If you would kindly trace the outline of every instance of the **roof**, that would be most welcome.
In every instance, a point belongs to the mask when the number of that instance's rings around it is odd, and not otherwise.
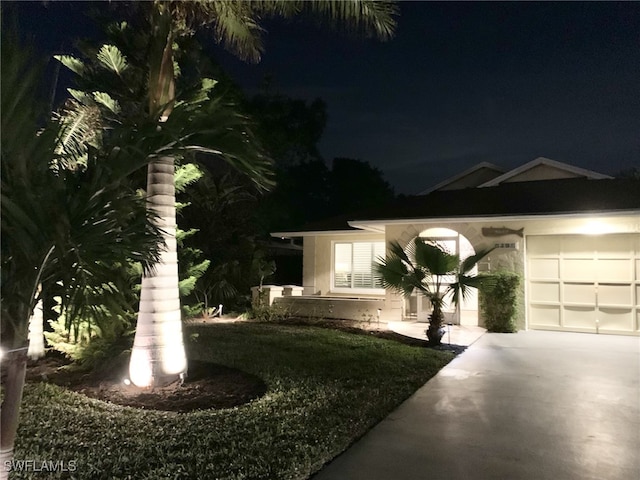
[[[488,181],[505,173],[504,169],[488,162],[481,162],[458,174],[451,177],[420,193],[421,196],[437,190],[446,190],[476,187]]]
[[[632,179],[608,179],[596,180],[585,178],[570,178],[565,179],[509,183],[482,188],[436,191],[426,195],[407,197],[398,200],[382,208],[333,218],[307,225],[293,232],[288,232],[289,237],[298,233],[351,231],[357,230],[350,225],[368,221],[414,219],[464,218],[500,216],[564,215],[586,213],[640,212],[640,181]],[[281,236],[286,236],[287,232],[279,232]]]
[[[539,181],[544,180],[581,177],[591,179],[610,179],[613,177],[590,170],[560,162],[544,157],[539,157],[529,162],[477,186],[484,187],[495,186],[503,183],[510,182]]]

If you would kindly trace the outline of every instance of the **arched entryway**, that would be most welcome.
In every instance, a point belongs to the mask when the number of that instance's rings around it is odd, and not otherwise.
[[[463,235],[452,229],[435,227],[421,231],[418,236],[424,240],[437,245],[449,253],[457,254],[463,259],[475,254],[475,250],[469,240]],[[444,309],[446,322],[459,325],[478,325],[478,297],[476,289],[471,289],[469,295],[456,307],[450,304],[448,298]],[[414,294],[405,305],[405,316],[426,322],[431,311],[431,306],[429,301],[420,295]],[[477,266],[471,273],[477,274]],[[453,278],[444,280],[452,283]]]

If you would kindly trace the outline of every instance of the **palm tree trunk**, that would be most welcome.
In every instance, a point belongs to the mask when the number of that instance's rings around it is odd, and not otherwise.
[[[25,379],[27,358],[26,347],[8,353],[6,358],[2,360],[2,374],[4,386],[4,396],[0,413],[0,480],[8,479],[9,472],[5,465],[12,460],[15,441],[19,418],[19,413]]]
[[[176,237],[176,220],[174,174],[174,157],[167,156],[154,159],[148,165],[147,194],[148,208],[158,215],[158,226],[163,230],[166,249],[161,256],[160,262],[156,264],[154,271],[143,275],[140,303],[136,332],[129,367],[130,379],[138,387],[151,387],[172,382],[186,374],[187,364],[183,338],[178,283],[178,267]]]
[[[30,360],[36,360],[44,356],[45,354],[43,326],[44,319],[43,310],[43,299],[40,297],[29,320],[28,337],[28,348],[27,355]],[[40,285],[39,290],[42,289]]]

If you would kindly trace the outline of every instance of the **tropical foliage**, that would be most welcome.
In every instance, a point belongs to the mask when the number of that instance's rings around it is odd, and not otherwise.
[[[184,348],[177,344],[172,347],[166,342],[170,338],[172,344],[182,339],[179,298],[180,286],[184,295],[194,289],[194,280],[207,269],[207,260],[186,267],[187,279],[179,286],[178,279],[177,243],[193,232],[176,232],[176,212],[174,174],[176,160],[194,159],[197,154],[221,159],[235,168],[249,175],[256,185],[263,188],[269,184],[269,162],[260,152],[248,126],[248,119],[238,114],[233,105],[214,91],[216,80],[200,76],[191,56],[181,54],[178,42],[170,41],[160,52],[158,44],[171,28],[163,6],[151,16],[147,31],[134,30],[127,22],[111,26],[109,32],[114,44],[106,44],[95,50],[85,49],[85,60],[63,55],[59,59],[77,74],[80,89],[71,91],[74,98],[70,110],[76,112],[99,109],[104,136],[114,124],[127,123],[134,129],[149,122],[172,141],[159,145],[149,163],[147,190],[148,209],[156,215],[156,223],[163,230],[168,248],[157,268],[157,273],[143,276],[139,315],[147,326],[137,328],[132,357],[147,359],[132,364],[150,362],[145,375],[132,373],[137,384],[148,384],[167,376],[184,373],[186,366],[185,356],[177,353]],[[164,360],[170,356],[184,358],[168,371]],[[156,343],[172,350],[172,354],[156,352]],[[67,115],[67,120],[77,125],[74,115]],[[196,250],[182,253],[198,256]],[[141,50],[150,54],[149,58],[140,55]]]
[[[517,331],[515,320],[518,308],[520,277],[517,273],[503,271],[505,272],[493,272],[494,284],[480,287],[480,308],[487,330],[491,332],[510,333]]]
[[[160,256],[162,245],[160,233],[145,210],[144,200],[126,180],[132,171],[142,166],[154,152],[146,148],[159,135],[153,129],[143,139],[127,128],[114,128],[108,141],[99,150],[88,145],[83,151],[68,147],[73,124],[48,122],[49,113],[37,95],[41,87],[37,56],[21,48],[3,29],[2,56],[1,129],[1,212],[2,218],[1,261],[2,265],[1,324],[3,348],[20,349],[26,345],[29,319],[36,304],[49,285],[61,284],[66,292],[61,298],[61,307],[68,319],[90,316],[115,315],[125,300],[125,292],[112,276],[113,265],[138,260],[148,272]],[[3,457],[11,454],[16,429],[25,368],[26,357],[19,352],[3,362],[4,394],[1,415]],[[99,292],[109,311],[99,311],[90,299]]]
[[[173,170],[176,157],[190,151],[198,151],[219,156],[234,166],[246,171],[261,184],[267,176],[261,170],[262,162],[254,156],[237,156],[234,152],[253,145],[244,130],[235,144],[221,148],[221,139],[213,137],[217,145],[211,146],[211,132],[206,132],[190,118],[186,122],[175,112],[182,106],[177,95],[176,81],[180,73],[175,54],[181,40],[191,37],[198,28],[212,26],[217,42],[245,60],[258,62],[262,49],[262,34],[261,19],[270,16],[290,17],[304,11],[323,15],[333,21],[344,22],[357,31],[375,34],[386,39],[393,33],[395,6],[380,2],[164,2],[156,1],[134,5],[133,10],[143,13],[137,18],[147,25],[130,38],[139,40],[136,50],[144,55],[139,65],[147,69],[145,86],[137,97],[148,100],[147,117],[162,129],[172,126],[184,126],[188,132],[188,142],[176,141],[179,151],[157,156],[150,160],[147,189],[148,208],[158,216],[157,222],[164,232],[167,250],[157,268],[157,274],[143,276],[139,319],[132,353],[131,370],[132,380],[138,385],[152,385],[161,378],[168,380],[187,372],[183,345],[178,345],[181,335],[179,299],[177,282],[178,270],[175,230],[176,226]],[[109,70],[108,76],[124,81],[128,62],[117,45],[104,45],[97,54],[98,65]],[[91,94],[93,100],[117,115],[121,107],[109,90],[85,90],[85,98]],[[204,112],[204,103],[214,83],[210,81],[203,81],[195,112]],[[79,75],[86,77],[85,65],[77,59],[65,56],[64,63]],[[229,132],[240,132],[227,122],[220,122],[216,125],[225,129],[222,138],[228,140]],[[120,24],[120,31],[128,26]],[[193,142],[195,135],[201,142]],[[97,97],[95,91],[105,94]]]
[[[492,249],[481,250],[473,255],[461,260],[459,255],[447,252],[436,243],[431,243],[417,236],[405,251],[399,242],[390,242],[387,257],[380,260],[376,267],[382,286],[395,290],[408,298],[415,290],[430,301],[432,308],[427,336],[432,343],[439,344],[442,336],[439,332],[443,323],[443,306],[448,299],[456,306],[468,295],[471,288],[477,288],[481,285],[493,282],[492,277],[472,274],[474,268],[480,260],[490,253]],[[447,282],[450,278],[454,281]]]

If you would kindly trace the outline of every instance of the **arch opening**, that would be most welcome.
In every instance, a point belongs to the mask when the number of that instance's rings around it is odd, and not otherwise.
[[[438,246],[446,252],[459,255],[462,260],[476,253],[472,244],[465,236],[454,230],[447,228],[435,227],[421,231],[417,236],[425,241]],[[478,293],[476,289],[470,289],[469,295],[456,306],[452,305],[450,298],[445,298],[445,322],[457,325],[477,326],[479,322],[478,307]],[[427,322],[432,309],[429,300],[415,292],[410,298],[405,300],[404,315],[405,319]],[[445,287],[454,281],[453,277],[443,279]],[[469,273],[477,275],[477,266]],[[409,244],[413,243],[413,238]]]

